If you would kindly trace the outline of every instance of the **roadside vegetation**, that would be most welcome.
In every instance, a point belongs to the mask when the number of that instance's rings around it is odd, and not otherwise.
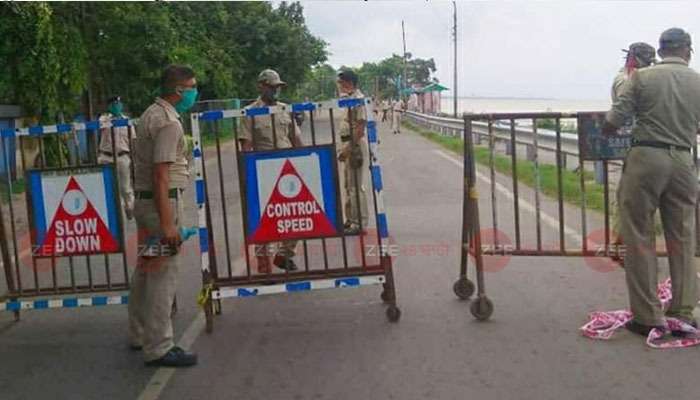
[[[580,184],[580,173],[584,174],[586,190],[586,209],[603,212],[604,208],[604,189],[603,185],[596,183],[593,172],[587,171],[573,171],[566,169],[562,169],[562,189],[564,202],[579,206],[583,205]],[[463,155],[463,143],[462,139],[443,135],[423,128],[404,120],[403,125],[407,128],[451,151]],[[558,193],[557,169],[555,165],[539,163],[539,169],[541,193],[556,198]],[[536,176],[534,163],[526,160],[517,160],[517,177],[519,182],[528,186],[534,188],[536,183]],[[499,154],[494,154],[494,166],[496,171],[509,176],[513,176],[511,157]],[[489,148],[482,146],[475,146],[475,159],[478,164],[489,166]]]

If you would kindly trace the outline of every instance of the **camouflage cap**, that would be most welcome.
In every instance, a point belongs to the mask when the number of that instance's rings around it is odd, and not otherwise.
[[[690,35],[681,28],[671,28],[664,31],[661,35],[659,41],[659,49],[675,49],[685,47],[691,47],[691,43],[692,44]]]
[[[644,42],[636,42],[631,44],[628,49],[623,51],[636,58],[639,63],[644,66],[647,66],[655,62],[656,51],[654,47]]]
[[[265,69],[258,75],[257,82],[273,86],[287,86],[286,82],[281,80],[279,74],[275,71],[271,69]]]

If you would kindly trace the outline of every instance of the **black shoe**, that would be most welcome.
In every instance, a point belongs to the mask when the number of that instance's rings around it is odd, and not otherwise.
[[[291,257],[276,256],[273,262],[275,266],[283,270],[290,271],[294,271],[298,270],[298,268],[295,263]]]
[[[196,365],[198,361],[196,353],[188,353],[179,347],[173,346],[166,354],[160,358],[155,360],[145,362],[145,366],[166,367],[187,367]]]
[[[653,328],[664,329],[664,327],[658,326],[651,326],[645,325],[638,323],[631,319],[624,327],[631,332],[635,333],[642,336],[647,337]]]
[[[697,335],[689,332],[686,332],[678,330],[672,330],[670,334],[674,337],[680,338],[684,338]],[[697,322],[695,321],[684,321],[696,329],[698,328]]]

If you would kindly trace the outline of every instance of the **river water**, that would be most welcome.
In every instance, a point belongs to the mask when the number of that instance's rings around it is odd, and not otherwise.
[[[466,112],[473,113],[492,113],[515,112],[549,112],[598,111],[607,111],[610,107],[611,103],[609,99],[589,100],[557,99],[536,99],[514,98],[490,98],[468,97],[460,97],[458,100],[458,113]],[[443,113],[451,114],[453,111],[453,98],[442,98],[441,107]]]

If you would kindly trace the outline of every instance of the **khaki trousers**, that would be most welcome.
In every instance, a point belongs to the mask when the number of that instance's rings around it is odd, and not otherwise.
[[[118,176],[119,188],[123,208],[128,216],[131,215],[134,205],[134,192],[131,177],[131,161],[129,155],[123,155],[118,157],[117,156],[116,172]],[[102,154],[101,153],[98,157],[98,163],[103,164],[108,164],[114,161],[113,157]]]
[[[174,346],[171,314],[171,310],[177,286],[177,275],[182,256],[180,252],[174,255],[157,257],[138,257],[137,266],[132,277],[130,294],[128,306],[129,320],[129,339],[132,345],[142,345],[145,361],[155,360],[163,356]],[[138,247],[141,252],[149,242],[149,238],[162,237],[162,232],[160,228],[160,219],[156,210],[154,200],[150,199],[137,199],[135,203],[134,215],[138,229]],[[182,200],[170,199],[170,205],[178,229],[182,221]]]
[[[358,168],[354,169],[350,166],[350,159],[346,160],[343,164],[345,199],[344,207],[346,222],[359,225],[360,221],[363,228],[367,228],[369,220],[367,190],[368,159],[369,155],[367,140],[364,136],[359,142],[360,147],[363,157],[362,165]],[[349,147],[352,144],[348,142],[344,145],[345,151],[349,154]]]
[[[393,111],[392,114],[392,125],[393,131],[398,132],[400,132],[401,128],[401,112],[399,111]]]
[[[692,312],[697,302],[696,283],[696,269],[694,256],[695,240],[695,203],[697,198],[698,184],[691,152],[648,147],[632,147],[626,158],[620,193],[620,223],[622,239],[625,245],[625,270],[631,308],[636,322],[646,325],[664,325],[663,313],[656,293],[657,281],[657,263],[654,224],[654,214],[659,208],[669,256],[670,273],[673,290],[673,298],[667,315],[692,321]]]

